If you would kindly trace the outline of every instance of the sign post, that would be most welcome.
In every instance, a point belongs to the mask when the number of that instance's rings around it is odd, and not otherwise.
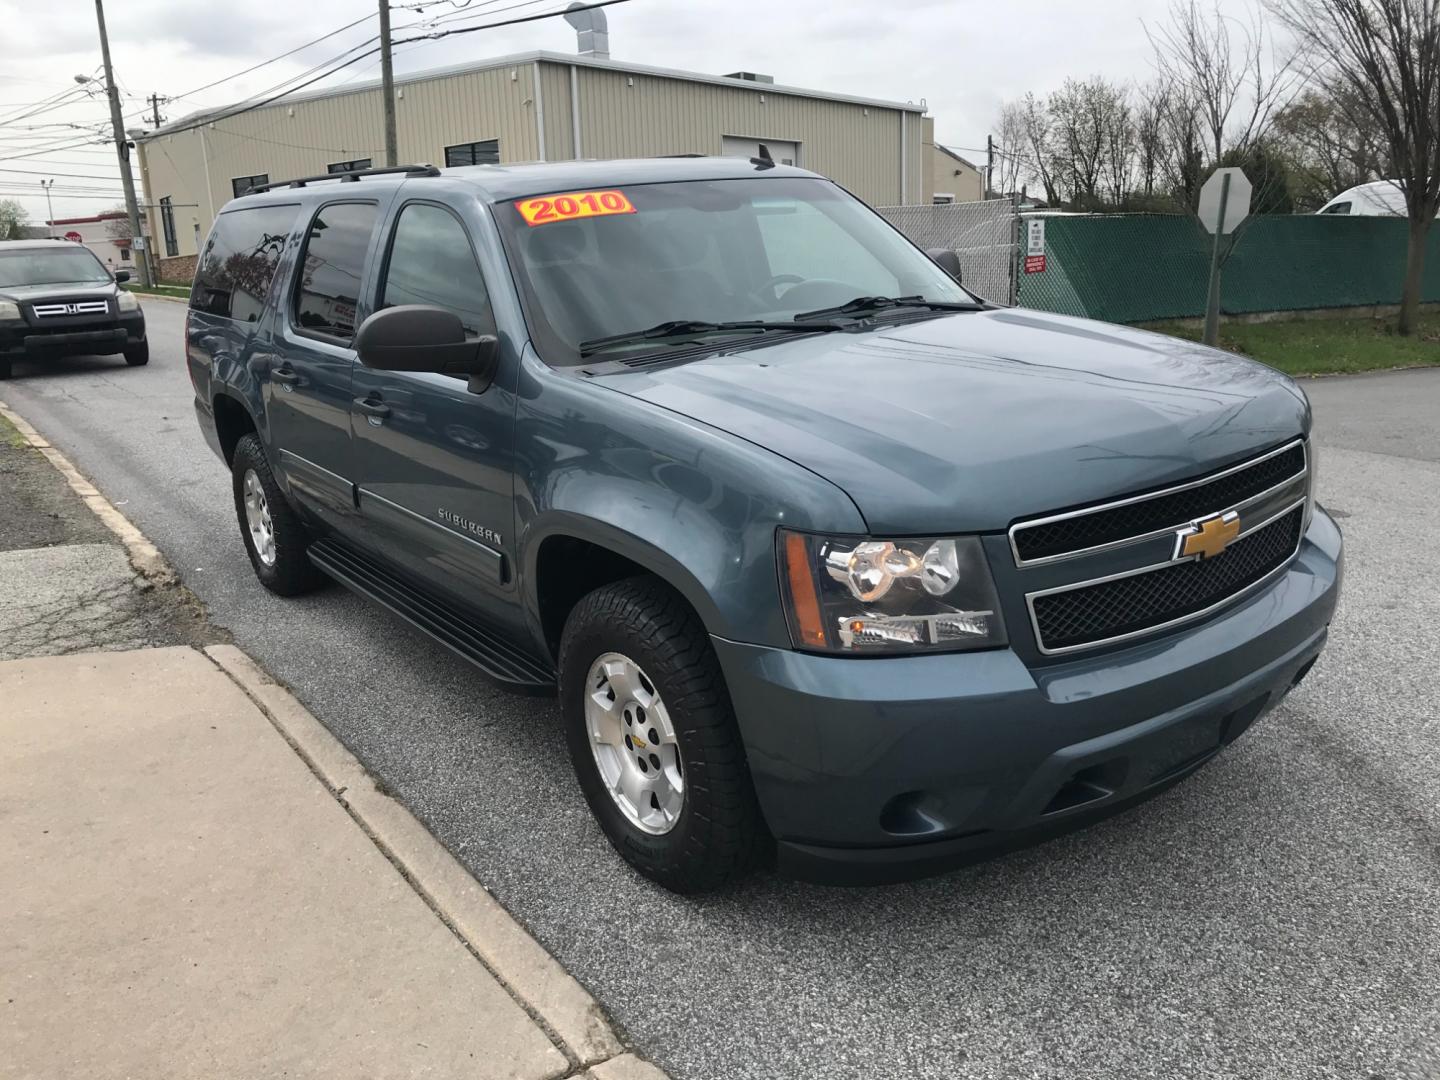
[[[1197,212],[1202,224],[1214,236],[1210,266],[1203,342],[1212,346],[1217,345],[1220,302],[1220,280],[1222,237],[1231,234],[1249,214],[1252,186],[1241,169],[1233,167],[1218,168],[1202,187]]]

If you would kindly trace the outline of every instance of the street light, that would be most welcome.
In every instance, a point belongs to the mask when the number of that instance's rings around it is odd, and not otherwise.
[[[40,184],[45,191],[47,202],[47,207],[48,215],[47,226],[53,230],[54,216],[50,189],[52,188],[55,182],[53,178],[40,181]]]

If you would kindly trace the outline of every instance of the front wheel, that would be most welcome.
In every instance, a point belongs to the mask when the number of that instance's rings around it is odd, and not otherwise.
[[[562,638],[559,665],[561,703],[572,762],[587,802],[611,843],[632,866],[666,888],[683,893],[710,891],[728,885],[750,871],[768,842],[725,682],[706,630],[684,600],[656,579],[635,578],[602,587],[584,598],[569,616]]]
[[[148,340],[129,347],[124,350],[123,354],[126,364],[133,367],[148,365],[149,359]]]
[[[274,476],[258,436],[250,432],[239,439],[232,458],[234,500],[244,544],[257,577],[266,588],[281,596],[293,596],[312,590],[324,581],[323,576],[307,558],[309,538],[302,522],[286,500]]]

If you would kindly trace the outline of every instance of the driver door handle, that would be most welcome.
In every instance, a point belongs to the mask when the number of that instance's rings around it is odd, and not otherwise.
[[[370,416],[382,418],[390,415],[391,411],[389,406],[378,400],[368,397],[358,397],[352,400],[354,407],[359,411]]]
[[[272,369],[270,373],[270,377],[273,382],[294,385],[300,383],[300,375],[287,366]]]

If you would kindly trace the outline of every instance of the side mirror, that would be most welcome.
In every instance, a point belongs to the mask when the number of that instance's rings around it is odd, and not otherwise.
[[[129,270],[121,269],[114,272],[113,278],[116,283],[124,283],[131,280],[131,274]]]
[[[488,335],[467,339],[461,320],[454,312],[430,305],[400,305],[375,312],[362,323],[355,336],[354,346],[362,365],[377,370],[427,372],[470,377],[471,392],[483,392],[494,377],[498,348],[496,336]]]
[[[962,281],[962,272],[958,255],[954,250],[945,248],[927,249],[926,253],[929,257],[958,283]]]

